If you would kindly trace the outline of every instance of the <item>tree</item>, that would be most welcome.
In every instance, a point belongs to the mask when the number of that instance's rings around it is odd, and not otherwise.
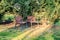
[[[58,16],[60,16],[59,12],[60,8],[60,0],[1,0],[0,3],[0,14],[4,15],[5,13],[5,12],[9,11],[15,14],[15,13],[20,14],[25,20],[26,18],[26,17],[31,15],[36,17],[36,20],[37,18],[40,19],[44,17],[48,18],[49,21],[54,22],[56,18],[57,20]]]
[[[33,13],[36,14],[36,17],[39,17],[37,15],[40,14],[40,16],[41,18],[40,19],[44,18],[45,17],[51,22],[54,23],[55,20],[58,18],[58,16],[60,16],[59,12],[58,11],[60,8],[59,0],[57,0],[57,2],[55,0],[46,0],[46,1],[42,0],[39,3],[42,6],[40,6],[40,10],[38,9],[38,11],[34,11],[38,13]],[[42,12],[47,12],[42,14]],[[41,15],[44,15],[41,17]],[[41,11],[39,12],[39,11]],[[38,0],[39,1],[39,0]],[[41,2],[41,3],[40,3]]]

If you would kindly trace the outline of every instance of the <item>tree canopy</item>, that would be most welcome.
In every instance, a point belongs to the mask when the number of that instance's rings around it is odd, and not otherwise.
[[[4,15],[4,14],[9,11],[10,12],[11,12],[15,14],[16,13],[21,15],[22,17],[23,15],[24,20],[27,16],[31,16],[31,15],[36,17],[37,20],[37,18],[40,19],[44,17],[48,18],[48,20],[52,21],[56,21],[54,20],[60,17],[60,13],[59,15],[60,11],[60,0],[0,0],[0,14]],[[8,14],[9,13],[7,13],[7,14]]]

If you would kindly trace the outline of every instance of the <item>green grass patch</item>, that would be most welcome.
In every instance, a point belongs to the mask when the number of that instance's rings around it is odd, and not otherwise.
[[[59,21],[54,24],[60,26],[60,19]]]
[[[22,40],[60,40],[60,30],[57,30],[53,28],[53,31],[52,29],[50,33],[50,31],[43,33],[44,34],[37,36],[39,37],[32,38],[28,37]],[[55,31],[54,32],[54,30],[55,30]]]
[[[54,29],[53,27],[54,34],[55,35],[53,35],[55,40],[60,40],[60,29],[58,30],[59,29]]]
[[[0,32],[0,40],[6,40],[4,39],[9,40],[12,38],[17,36],[21,34],[22,32],[19,31],[21,30],[12,29],[7,30],[2,32]]]

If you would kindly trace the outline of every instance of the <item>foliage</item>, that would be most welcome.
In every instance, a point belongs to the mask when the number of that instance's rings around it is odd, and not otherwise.
[[[23,32],[20,32],[20,30],[12,29],[8,29],[10,30],[6,30],[2,32],[0,32],[0,40],[11,40],[12,38],[17,36]]]
[[[2,17],[3,22],[4,21],[8,20],[13,21],[14,19],[14,15],[8,12]]]
[[[55,22],[55,26],[56,25],[60,26],[60,20],[56,20]]]
[[[49,21],[54,22],[56,18],[57,19],[59,15],[60,17],[59,11],[60,13],[59,9],[60,11],[60,0],[1,0],[0,3],[0,14],[3,14],[4,16],[5,12],[9,11],[15,13],[13,14],[18,13],[22,16],[23,16],[24,20],[27,16],[32,15],[36,17],[36,19],[40,19],[44,17],[48,18]],[[43,11],[43,15],[42,13]],[[44,13],[45,12],[47,13]]]
[[[54,22],[56,18],[57,19],[59,15],[60,17],[59,10],[60,6],[59,8],[60,4],[58,0],[57,2],[54,0],[47,0],[46,1],[40,0],[43,1],[41,6],[41,4],[40,2],[41,7],[40,5],[40,10],[37,11],[37,13],[32,12],[36,15],[33,15],[39,18],[37,15],[40,15],[40,19],[44,17],[48,18],[49,21]],[[42,13],[43,11],[43,15]],[[46,12],[46,13],[45,14],[45,12]]]

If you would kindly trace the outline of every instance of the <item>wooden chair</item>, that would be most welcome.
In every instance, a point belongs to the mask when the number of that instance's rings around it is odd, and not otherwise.
[[[16,16],[15,18],[16,24],[15,22],[15,27],[17,26],[21,26],[19,25],[26,23],[22,21],[24,20],[23,19],[22,16]]]
[[[36,20],[34,16],[28,16],[27,18],[27,22],[31,22],[29,23],[33,22],[32,23],[36,22]]]
[[[35,17],[33,16],[27,16],[27,22],[30,23],[30,24],[32,28],[33,23],[37,22],[36,21]]]

